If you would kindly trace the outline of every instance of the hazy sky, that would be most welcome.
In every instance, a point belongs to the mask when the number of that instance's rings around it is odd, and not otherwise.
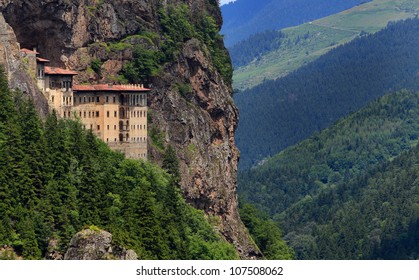
[[[230,2],[234,2],[236,0],[220,0],[220,3],[221,5],[226,4]]]

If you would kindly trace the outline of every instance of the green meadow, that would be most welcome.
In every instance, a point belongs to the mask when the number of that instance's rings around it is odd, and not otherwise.
[[[234,70],[233,87],[236,89],[242,90],[256,86],[266,80],[274,79],[282,77],[319,57],[335,47],[348,42],[360,36],[379,31],[386,26],[389,22],[401,20],[416,16],[419,12],[419,1],[413,0],[374,0],[374,1],[363,4],[337,14],[333,15],[298,26],[287,28],[282,30],[285,35],[282,45],[279,49],[266,54],[259,58],[255,59],[247,65]]]

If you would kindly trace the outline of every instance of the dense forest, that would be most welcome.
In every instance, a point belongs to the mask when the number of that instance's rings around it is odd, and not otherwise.
[[[344,1],[338,0],[319,0],[315,1],[309,0],[239,0],[220,7],[224,18],[224,24],[221,33],[225,35],[225,44],[229,48],[242,40],[247,38],[251,35],[268,30],[276,30],[291,26],[297,25],[330,15],[369,1],[370,0],[348,0]]]
[[[241,113],[239,127],[237,131],[237,143],[241,153],[240,168],[243,170],[252,167],[266,157],[271,156],[292,145],[310,136],[313,132],[318,131],[330,125],[338,119],[364,106],[369,102],[392,90],[407,88],[417,89],[419,84],[417,72],[419,63],[419,19],[412,19],[391,24],[383,30],[375,34],[361,37],[343,46],[338,47],[311,63],[283,78],[273,81],[267,81],[252,89],[235,94],[235,101]]]
[[[419,193],[419,144],[413,149],[392,160],[376,167],[370,168],[364,173],[347,182],[324,188],[316,195],[312,197],[308,196],[303,200],[293,206],[282,216],[278,217],[283,227],[287,228],[288,233],[287,238],[300,259],[390,259],[397,260],[408,259],[415,260],[419,258],[419,213],[418,209]]]
[[[385,96],[304,141],[283,151],[256,168],[239,174],[239,192],[243,198],[268,213],[279,223],[298,259],[369,259],[418,258],[418,227],[419,171],[418,167],[419,107],[419,92],[403,90]]]
[[[249,37],[249,38],[241,41],[229,49],[230,54],[232,59],[233,67],[240,67],[246,65],[255,59],[257,59],[269,52],[277,49],[281,46],[284,35],[281,31],[271,30],[266,30],[266,31],[258,33]]]
[[[172,148],[167,147],[163,163],[164,171],[159,167],[151,163],[125,159],[123,155],[112,151],[89,131],[84,130],[80,122],[59,120],[53,113],[44,121],[40,120],[31,101],[8,89],[7,79],[1,71],[0,83],[0,244],[10,246],[14,249],[15,255],[4,255],[0,258],[13,258],[18,256],[27,259],[37,259],[44,258],[52,251],[65,252],[72,236],[81,229],[92,226],[107,230],[113,234],[114,241],[128,249],[134,249],[141,259],[234,259],[238,258],[235,248],[214,231],[212,222],[217,224],[216,217],[205,218],[204,214],[186,203],[180,193],[178,163]]]

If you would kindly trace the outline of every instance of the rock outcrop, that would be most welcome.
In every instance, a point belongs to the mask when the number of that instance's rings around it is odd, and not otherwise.
[[[34,81],[30,76],[25,69],[25,65],[21,62],[20,55],[20,46],[13,30],[5,20],[2,14],[0,12],[0,66],[3,67],[8,77],[11,88],[18,89],[23,92],[31,95],[35,103],[38,110],[41,115],[46,115],[48,111],[48,105],[46,100],[36,85]]]
[[[112,245],[112,234],[102,230],[97,230],[87,229],[78,233],[71,239],[69,248],[64,257],[65,260],[138,260],[138,255],[132,250],[127,250],[119,246]]]
[[[152,91],[149,97],[149,106],[152,112],[151,126],[155,126],[163,133],[165,142],[175,147],[179,158],[182,176],[181,186],[188,201],[196,207],[203,210],[210,215],[218,216],[222,222],[218,225],[218,229],[228,241],[234,244],[242,258],[259,258],[261,253],[254,246],[239,217],[237,209],[236,181],[239,152],[235,144],[234,134],[238,123],[238,111],[233,102],[231,84],[225,81],[216,68],[207,48],[194,38],[184,42],[181,50],[173,61],[165,64],[162,73],[152,81]],[[108,82],[106,77],[111,77],[122,68],[123,64],[132,58],[132,52],[120,52],[116,55],[103,54],[99,49],[93,49],[92,45],[99,45],[103,42],[116,42],[143,31],[150,31],[160,35],[164,40],[157,10],[165,5],[185,3],[189,6],[193,18],[211,15],[220,28],[222,20],[217,1],[195,0],[168,0],[164,1],[156,0],[145,1],[123,0],[114,1],[82,0],[67,1],[63,0],[5,0],[0,2],[0,8],[7,22],[13,29],[21,45],[27,48],[35,47],[50,60],[53,65],[67,67],[80,73],[77,77],[79,82],[94,81]],[[101,76],[89,71],[93,57],[100,58],[103,62]],[[191,87],[190,93],[182,95],[175,85],[186,85]],[[151,149],[151,158],[157,162],[161,159],[161,150]]]

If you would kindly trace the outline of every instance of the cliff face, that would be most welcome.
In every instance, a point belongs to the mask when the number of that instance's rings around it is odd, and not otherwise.
[[[23,63],[21,63],[19,50],[20,48],[18,41],[12,28],[7,23],[0,12],[0,66],[4,67],[5,73],[7,74],[11,87],[20,89],[23,93],[31,94],[39,112],[42,115],[46,115],[48,111],[48,105],[43,95],[28,74]]]
[[[219,230],[227,240],[234,244],[243,258],[260,257],[259,251],[255,248],[242,223],[237,212],[236,179],[239,154],[235,144],[234,135],[238,120],[238,113],[231,96],[231,85],[225,82],[215,66],[210,54],[202,43],[196,39],[187,39],[182,45],[174,60],[165,64],[161,73],[151,81],[153,87],[149,99],[149,106],[153,112],[149,127],[157,127],[162,133],[165,143],[175,147],[180,161],[182,177],[181,185],[187,200],[198,208],[220,218]],[[105,52],[100,47],[102,42],[116,42],[144,31],[149,31],[159,34],[164,40],[157,10],[167,5],[186,3],[195,19],[204,13],[212,16],[219,27],[222,21],[217,1],[193,0],[178,1],[174,0],[161,1],[157,0],[143,1],[126,0],[112,1],[84,0],[67,1],[63,0],[8,0],[0,2],[0,8],[7,22],[12,28],[21,46],[28,48],[36,47],[41,54],[51,60],[51,65],[64,66],[80,72],[77,78],[80,82],[94,81],[109,82],[133,56],[132,50],[127,49],[113,53]],[[100,75],[89,70],[94,57],[103,61]],[[150,152],[152,159],[158,162],[161,158],[161,151],[153,147]],[[181,94],[176,86],[185,84],[190,86],[187,94]]]

